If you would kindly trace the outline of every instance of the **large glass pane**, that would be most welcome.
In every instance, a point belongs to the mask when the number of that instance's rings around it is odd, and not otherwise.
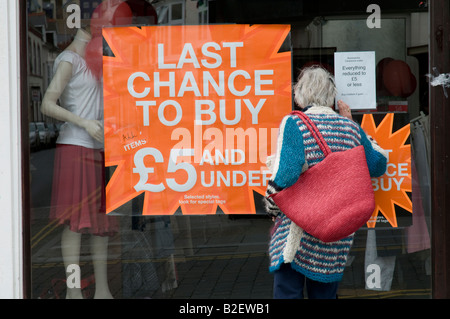
[[[273,222],[266,214],[262,196],[258,191],[242,192],[226,200],[248,207],[248,211],[228,211],[221,205],[210,214],[194,212],[188,215],[181,205],[153,215],[144,213],[164,206],[164,199],[149,201],[148,190],[127,196],[125,191],[117,190],[124,198],[113,198],[121,203],[108,215],[105,211],[106,184],[112,185],[120,172],[118,163],[105,166],[105,160],[113,161],[101,141],[108,133],[97,129],[110,120],[102,115],[112,107],[119,111],[126,101],[122,91],[133,92],[135,100],[146,101],[145,91],[155,76],[144,62],[159,53],[158,46],[138,46],[148,26],[203,25],[290,25],[290,32],[278,37],[276,54],[291,53],[290,72],[294,79],[304,65],[319,64],[335,74],[335,52],[373,52],[375,56],[376,80],[376,109],[353,110],[353,119],[360,123],[374,123],[373,137],[393,155],[387,174],[373,181],[374,189],[379,192],[376,211],[370,223],[357,232],[338,292],[339,298],[399,298],[430,297],[431,291],[428,92],[426,76],[428,72],[428,12],[411,1],[387,8],[350,7],[334,5],[320,10],[303,1],[149,1],[143,0],[113,1],[62,1],[28,0],[28,66],[30,136],[32,298],[62,298],[68,297],[101,298],[272,298],[273,275],[269,271],[268,245]],[[186,41],[177,35],[166,36],[165,29],[151,31],[156,35],[172,38],[172,46],[162,48],[168,60],[159,60],[160,65],[170,65],[169,58],[184,49],[184,60],[177,60],[179,68],[173,72],[178,79],[184,76],[184,92],[195,93],[193,77],[186,76],[182,66],[196,62]],[[214,75],[214,62],[219,63],[217,52],[239,52],[239,44],[230,44],[229,33],[213,40],[222,47],[205,47],[199,65]],[[132,128],[124,131],[116,146],[129,150],[142,147],[142,131]],[[259,100],[241,98],[242,117],[256,112]],[[162,112],[168,126],[175,122],[177,105],[169,102]],[[121,68],[125,63],[102,68],[101,57],[107,61],[127,57],[130,65],[147,67]],[[136,73],[134,86],[113,86],[121,74]],[[194,116],[195,109],[187,98],[178,103],[184,115]],[[165,91],[170,74],[161,71],[161,91],[173,100],[178,98]],[[195,34],[204,40],[214,33],[214,28],[198,28]],[[258,144],[258,153],[265,145],[268,156],[272,151],[269,141],[273,135],[268,130],[263,144]],[[157,105],[148,102],[134,105],[142,114]],[[217,117],[232,122],[236,112],[218,113]],[[137,31],[117,32],[119,26],[141,26]],[[210,92],[220,92],[221,81],[213,82],[211,75]],[[237,84],[233,92],[244,94],[246,81]],[[124,110],[116,124],[126,123],[128,115]],[[172,169],[181,167],[189,173],[189,168],[173,160]],[[153,151],[150,156],[157,170],[158,153]],[[268,111],[276,119],[281,109],[274,107]],[[162,130],[151,137],[156,141],[165,136]],[[269,73],[260,72],[262,83],[271,77]],[[58,106],[63,106],[79,116],[68,115]],[[392,133],[402,134],[403,139],[389,139]],[[258,33],[248,27],[248,39]],[[253,63],[258,64],[259,53],[256,49]],[[267,94],[264,84],[259,87],[261,95]],[[246,73],[236,73],[235,78],[245,78]],[[267,38],[260,41],[262,47],[271,41]],[[101,28],[111,30],[102,37]],[[180,188],[180,196],[191,194]],[[231,67],[219,70],[226,72],[235,70]],[[212,133],[204,144],[212,142]],[[203,161],[213,160],[203,154]]]

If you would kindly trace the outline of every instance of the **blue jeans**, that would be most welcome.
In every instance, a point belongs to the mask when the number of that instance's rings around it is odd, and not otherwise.
[[[312,280],[307,278],[302,274],[292,269],[291,264],[283,264],[278,270],[274,272],[274,289],[273,293],[274,299],[303,299],[304,295],[303,290],[306,285],[308,299],[336,299],[339,282],[324,283]]]

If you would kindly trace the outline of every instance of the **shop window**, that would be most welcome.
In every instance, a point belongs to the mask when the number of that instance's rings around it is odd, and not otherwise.
[[[82,224],[86,219],[77,220],[78,231],[70,231],[53,218],[56,203],[65,204],[54,200],[57,194],[82,196],[87,189],[75,186],[80,174],[72,175],[73,180],[64,188],[72,169],[64,166],[68,160],[77,163],[75,156],[79,150],[69,147],[70,155],[61,161],[61,150],[53,143],[34,145],[30,151],[31,191],[31,248],[32,298],[65,298],[69,289],[80,289],[82,297],[93,298],[101,281],[95,274],[99,261],[107,279],[104,297],[125,298],[242,298],[272,298],[273,275],[269,273],[268,240],[273,221],[266,215],[261,194],[256,194],[254,203],[247,204],[255,211],[236,214],[230,213],[219,207],[213,214],[183,215],[181,208],[168,214],[142,216],[142,210],[147,205],[144,192],[125,201],[110,215],[103,214],[93,221],[108,224],[101,236]],[[430,296],[429,189],[429,134],[426,90],[422,82],[427,72],[427,49],[423,42],[423,31],[413,23],[421,23],[427,28],[427,13],[424,9],[402,8],[397,14],[383,15],[380,28],[367,28],[365,8],[352,10],[332,6],[323,12],[304,2],[274,1],[158,1],[128,0],[119,10],[129,19],[125,25],[150,26],[197,25],[284,24],[290,25],[290,34],[276,43],[280,46],[279,53],[292,51],[291,73],[294,78],[301,67],[313,63],[322,65],[334,73],[334,53],[346,51],[375,51],[377,66],[384,59],[401,62],[394,65],[406,66],[418,85],[406,96],[397,94],[396,87],[387,92],[377,91],[377,109],[363,112],[354,111],[354,119],[360,122],[364,116],[372,116],[377,126],[388,116],[394,115],[392,131],[411,127],[406,144],[411,146],[412,179],[403,199],[396,203],[393,215],[378,214],[375,228],[365,227],[358,231],[339,291],[340,298],[406,298],[417,296],[426,298]],[[70,28],[66,22],[69,13],[60,1],[56,1],[51,9],[50,24],[39,26],[46,37],[40,37],[30,18],[28,33],[29,120],[44,128],[43,139],[53,131],[60,141],[73,136],[81,129],[67,124],[50,112],[43,115],[43,99],[54,79],[54,66],[58,56],[72,44],[76,36],[79,45],[92,45],[89,49],[104,56],[106,62],[113,59],[121,44],[95,33],[89,20],[102,1],[79,1],[81,26],[91,26],[90,37],[79,30]],[[120,169],[115,164],[105,168],[101,151],[90,153],[91,171],[85,175],[91,179],[98,172],[98,185],[107,184]],[[111,75],[96,59],[84,59],[97,72],[79,83],[89,81],[91,93],[99,78],[105,84]],[[85,204],[100,203],[104,194],[95,188],[73,206],[59,211],[61,215]],[[390,167],[391,180],[385,179],[378,187],[395,187],[403,166]],[[140,73],[133,88],[136,94],[142,94],[150,80]],[[42,1],[31,0],[28,14],[35,16],[44,12]],[[193,112],[186,108],[167,105],[167,124],[176,120],[172,109]],[[257,110],[255,101],[244,101],[233,105],[246,111]],[[188,171],[186,163],[171,161],[163,168],[184,168]],[[224,183],[237,182],[236,177],[224,175],[213,176]],[[137,137],[140,132],[131,130],[123,133],[123,141]],[[85,90],[72,96],[73,101],[84,99]],[[159,153],[153,152],[145,160],[157,162]],[[170,56],[175,55],[174,46],[163,47]],[[84,62],[77,55],[69,53],[71,61]],[[224,121],[233,121],[231,114],[220,114]],[[186,46],[185,59],[192,59],[190,47]],[[144,33],[141,28],[131,35],[139,38]],[[146,47],[139,54],[157,53]],[[186,77],[185,90],[193,89],[187,82],[192,78]],[[220,91],[220,81],[210,85]],[[210,60],[199,60],[209,66],[213,65]],[[130,150],[139,144],[125,144]],[[119,48],[127,53],[131,46]],[[244,89],[236,85],[234,93]],[[103,101],[99,106],[99,115],[103,110]],[[145,105],[137,104],[136,108],[145,109]],[[208,33],[210,29],[204,28],[201,32]],[[92,260],[101,255],[102,259]]]

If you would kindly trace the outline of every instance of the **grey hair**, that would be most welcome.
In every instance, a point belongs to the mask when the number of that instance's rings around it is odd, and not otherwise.
[[[294,102],[301,108],[308,106],[332,106],[337,93],[334,78],[330,73],[321,67],[317,66],[303,68],[293,88],[294,92]]]

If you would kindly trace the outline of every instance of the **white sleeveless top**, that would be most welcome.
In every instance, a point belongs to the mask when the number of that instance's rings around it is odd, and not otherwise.
[[[54,73],[60,62],[65,61],[72,64],[72,76],[60,97],[61,106],[82,118],[87,119],[103,121],[102,88],[102,84],[94,75],[87,66],[86,62],[81,56],[74,52],[69,50],[65,50],[57,57],[54,63]],[[78,145],[83,147],[99,149],[103,147],[102,143],[98,142],[88,134],[86,130],[74,124],[66,122],[61,127],[57,143],[64,144]]]

